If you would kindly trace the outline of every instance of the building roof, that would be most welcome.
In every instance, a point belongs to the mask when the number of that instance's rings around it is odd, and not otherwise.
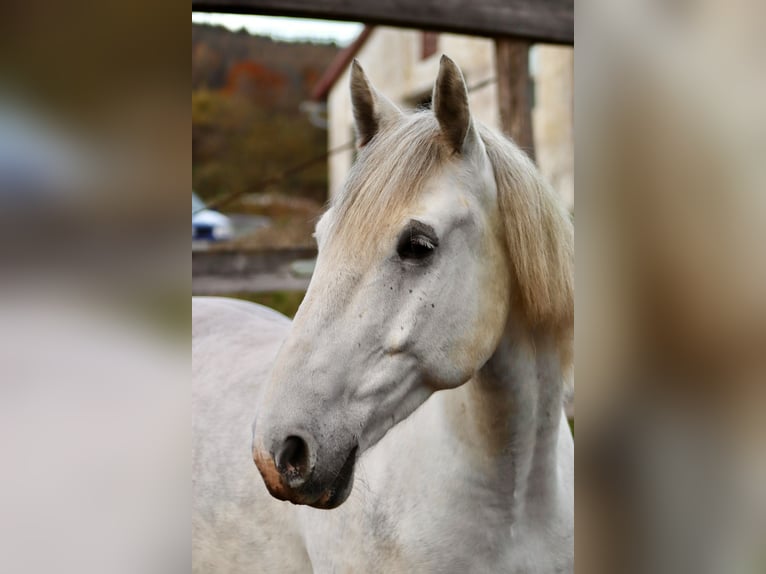
[[[315,101],[326,100],[327,96],[334,85],[349,65],[366,42],[375,27],[366,24],[362,31],[356,39],[348,46],[340,51],[317,83],[311,93],[311,99]]]

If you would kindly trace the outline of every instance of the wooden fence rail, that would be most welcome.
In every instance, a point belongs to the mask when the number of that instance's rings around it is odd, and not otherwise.
[[[561,44],[574,44],[574,0],[336,0],[192,0],[192,11],[255,14],[339,20],[450,32],[472,35],[496,37],[507,36],[525,39],[534,42]]]

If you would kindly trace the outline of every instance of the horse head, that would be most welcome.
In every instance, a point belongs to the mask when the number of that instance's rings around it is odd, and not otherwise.
[[[318,258],[313,278],[290,332],[279,353],[254,422],[253,458],[272,496],[320,508],[333,508],[345,501],[351,490],[357,457],[377,443],[388,430],[407,417],[433,393],[463,385],[492,356],[511,313],[534,325],[562,321],[569,309],[558,303],[572,286],[556,233],[567,233],[560,213],[550,206],[531,162],[511,143],[481,127],[471,118],[465,81],[457,65],[443,56],[433,91],[432,109],[406,115],[373,87],[356,61],[351,71],[351,96],[358,139],[358,157],[342,192],[317,224]]]

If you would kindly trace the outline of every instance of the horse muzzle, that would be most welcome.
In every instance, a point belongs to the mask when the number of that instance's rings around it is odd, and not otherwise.
[[[274,447],[267,449],[256,442],[253,448],[253,459],[270,494],[278,499],[323,509],[329,509],[337,507],[347,499],[352,487],[354,471],[359,446],[354,445],[339,465],[326,464],[322,466],[333,466],[335,471],[318,466],[318,449],[314,439],[305,435],[291,434],[281,441],[276,442]]]

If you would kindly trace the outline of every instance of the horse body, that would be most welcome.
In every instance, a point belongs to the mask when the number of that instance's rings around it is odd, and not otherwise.
[[[202,299],[194,306],[194,565],[197,572],[571,572],[573,568],[573,443],[562,409],[563,374],[570,367],[573,307],[571,223],[526,156],[509,142],[471,121],[464,80],[454,63],[443,58],[433,97],[433,111],[406,116],[374,89],[356,63],[352,75],[352,97],[361,149],[345,190],[317,224],[318,259],[314,276],[293,325],[256,305]],[[264,481],[257,481],[244,448],[253,414],[252,457]]]
[[[197,298],[194,302],[194,413],[195,459],[194,565],[196,572],[510,572],[554,572],[571,570],[573,445],[566,421],[557,402],[555,380],[542,396],[529,390],[539,387],[536,377],[547,372],[501,350],[489,363],[512,363],[502,387],[489,373],[481,373],[460,388],[434,394],[410,416],[395,427],[360,459],[352,492],[345,503],[331,512],[274,500],[256,475],[248,449],[252,409],[257,403],[278,350],[290,328],[289,320],[257,305],[227,299]],[[531,414],[550,407],[549,418],[535,416],[534,436],[521,436]],[[530,349],[508,337],[507,347],[526,355]],[[498,417],[507,422],[499,427],[492,422]]]
[[[192,397],[193,458],[192,463],[193,494],[192,533],[193,569],[199,573],[311,572],[295,513],[298,508],[272,499],[255,473],[248,447],[251,441],[252,406],[256,404],[276,354],[290,327],[289,319],[267,308],[232,299],[212,298],[193,298]]]

